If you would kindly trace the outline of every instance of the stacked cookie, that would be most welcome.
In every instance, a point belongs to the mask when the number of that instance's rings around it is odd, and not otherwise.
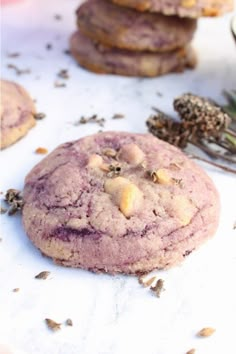
[[[190,46],[197,24],[196,18],[200,16],[215,16],[232,9],[233,1],[229,0],[223,1],[215,0],[112,0],[113,2],[106,0],[89,0],[82,4],[77,11],[77,23],[79,30],[72,35],[70,42],[71,52],[80,65],[92,71],[100,73],[111,73],[130,76],[156,76],[171,72],[181,71],[188,67],[193,68],[196,64],[196,58],[193,50]]]

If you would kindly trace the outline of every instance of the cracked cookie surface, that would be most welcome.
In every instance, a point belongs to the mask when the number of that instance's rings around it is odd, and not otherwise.
[[[33,168],[26,178],[24,190],[23,224],[27,234],[34,244],[46,255],[53,258],[55,262],[68,266],[112,273],[130,273],[147,272],[155,268],[162,269],[178,264],[190,253],[216,232],[219,216],[219,199],[218,194],[211,180],[203,170],[176,148],[148,134],[135,134],[120,132],[104,132],[61,145]]]

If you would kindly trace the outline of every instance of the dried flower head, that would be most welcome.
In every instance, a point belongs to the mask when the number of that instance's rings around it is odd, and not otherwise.
[[[165,141],[175,146],[177,146],[181,148],[185,148],[187,146],[188,142],[189,135],[187,131],[185,131],[181,123],[174,120],[165,115],[161,112],[160,112],[155,115],[150,116],[146,122],[148,127],[149,132],[151,133],[160,139]]]
[[[189,130],[193,136],[204,137],[212,137],[219,138],[227,127],[230,125],[231,120],[227,113],[223,111],[221,107],[211,100],[188,93],[179,97],[174,100],[174,108],[179,114],[183,123],[185,129]]]

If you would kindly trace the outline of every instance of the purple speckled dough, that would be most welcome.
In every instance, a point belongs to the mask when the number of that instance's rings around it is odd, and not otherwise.
[[[234,6],[234,0],[109,0],[119,5],[134,8],[140,11],[146,11],[162,13],[166,15],[176,15],[181,17],[185,17],[196,18],[203,16],[208,16],[212,17],[219,16],[225,13],[232,11]]]
[[[91,40],[78,31],[71,36],[70,43],[70,50],[73,56],[81,66],[91,71],[98,73],[116,74],[127,76],[153,77],[163,75],[172,72],[181,72],[187,68],[194,68],[197,62],[195,53],[191,47],[186,47],[173,51],[156,53],[158,52],[136,52],[122,49],[106,47]]]
[[[0,117],[1,132],[0,147],[1,149],[5,148],[14,143],[25,135],[26,135],[29,129],[35,125],[35,118],[34,120],[35,108],[34,103],[26,91],[23,87],[16,83],[4,80],[0,80],[1,88]]]
[[[53,258],[55,262],[67,266],[111,273],[130,273],[147,272],[157,268],[161,269],[170,267],[179,263],[189,254],[214,234],[218,224],[220,206],[218,193],[211,180],[203,170],[178,149],[148,134],[135,134],[119,132],[104,132],[61,145],[34,167],[25,179],[23,217],[24,228],[28,236],[43,254]],[[121,169],[118,177],[106,167],[118,165]],[[151,178],[148,171],[156,171],[158,181]]]
[[[111,3],[106,0],[90,0],[82,4],[77,11],[77,21],[79,29],[83,34],[96,41],[108,46],[138,51],[167,51],[176,49],[185,46],[192,40],[197,24],[196,20],[190,19],[181,19],[176,16],[165,16],[161,14],[142,13],[135,10],[125,8]]]

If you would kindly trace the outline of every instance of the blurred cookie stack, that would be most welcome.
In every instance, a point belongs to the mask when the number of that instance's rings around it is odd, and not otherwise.
[[[152,77],[161,75],[171,72],[178,72],[188,68],[194,68],[196,64],[196,56],[190,44],[197,26],[197,19],[201,16],[217,16],[233,9],[233,0],[106,0],[89,0],[82,4],[76,12],[78,31],[71,36],[70,43],[70,49],[73,56],[81,66],[98,73],[110,73],[128,76],[141,76]]]

